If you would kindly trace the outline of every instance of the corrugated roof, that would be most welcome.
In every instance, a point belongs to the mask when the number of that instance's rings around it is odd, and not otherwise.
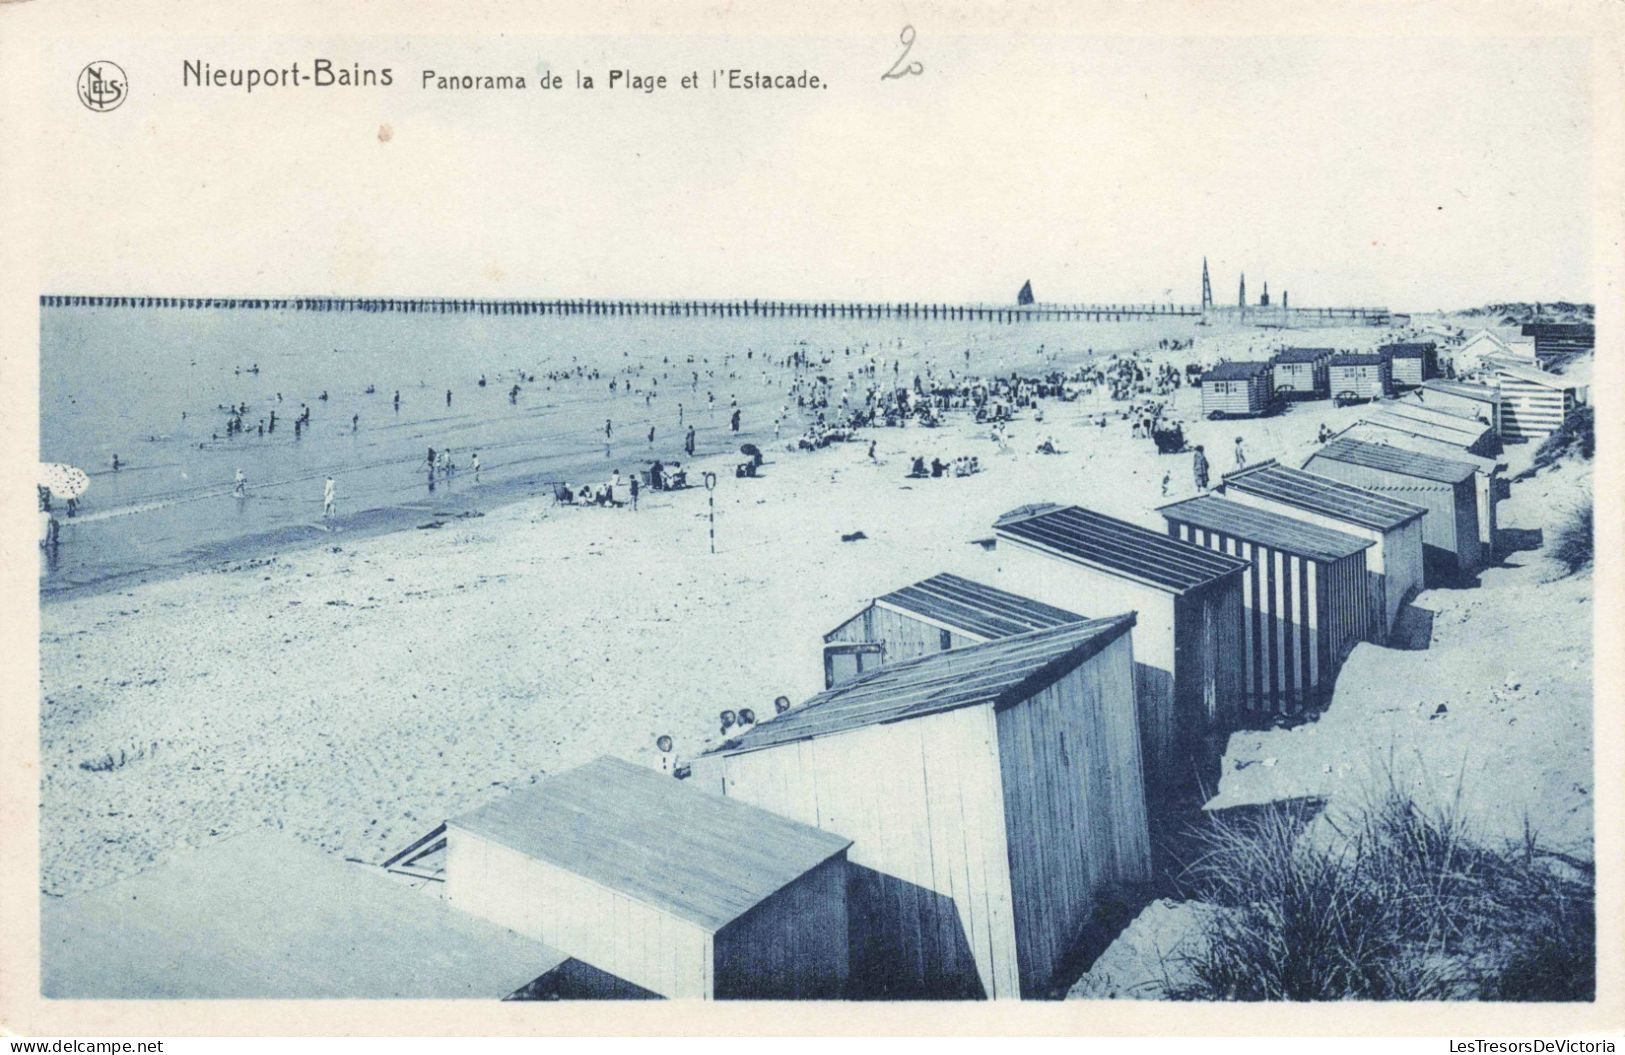
[[[1380,346],[1378,352],[1391,358],[1423,358],[1425,354],[1436,350],[1436,345],[1431,342],[1393,343]]]
[[[1488,428],[1461,428],[1447,423],[1423,419],[1379,408],[1367,411],[1362,417],[1362,423],[1405,432],[1458,447],[1464,450],[1482,439]],[[1475,423],[1464,422],[1470,426]]]
[[[1455,462],[1464,462],[1485,473],[1494,473],[1501,464],[1494,458],[1476,455],[1466,450],[1455,440],[1435,439],[1406,428],[1393,428],[1371,422],[1360,422],[1336,434],[1340,437],[1374,444],[1394,446]]]
[[[1379,354],[1371,353],[1345,353],[1334,356],[1330,361],[1330,366],[1378,365],[1386,360]]]
[[[706,753],[731,755],[868,726],[910,719],[969,706],[989,704],[1002,709],[1048,688],[1130,630],[1136,621],[1133,612],[1108,618],[1080,622],[945,651],[881,667],[811,698],[805,703],[752,728]]]
[[[1271,364],[1265,361],[1232,361],[1219,363],[1202,375],[1201,381],[1245,380],[1268,371]]]
[[[256,830],[181,854],[145,873],[94,891],[41,901],[42,994],[59,999],[502,999],[563,962],[566,954],[460,910],[383,874],[383,870],[350,863],[277,832]]]
[[[1550,337],[1594,337],[1594,325],[1583,323],[1530,323],[1522,325],[1521,332],[1523,336]]]
[[[1499,392],[1494,386],[1460,381],[1437,379],[1431,379],[1423,382],[1422,389],[1439,392],[1487,402],[1497,402],[1500,398]]]
[[[1307,465],[1311,465],[1317,460],[1323,458],[1445,483],[1458,483],[1472,477],[1476,470],[1473,464],[1434,456],[1397,447],[1371,443],[1345,438],[1338,438],[1329,442],[1311,457]]]
[[[1336,354],[1334,348],[1286,347],[1277,352],[1272,358],[1273,363],[1313,363]]]
[[[1490,432],[1491,428],[1475,416],[1475,412],[1462,408],[1448,408],[1427,404],[1414,393],[1404,398],[1381,401],[1369,406],[1367,413],[1386,411],[1403,418],[1433,424],[1443,428],[1452,429],[1472,437],[1471,442],[1476,442]]]
[[[505,796],[450,823],[711,930],[718,930],[794,880],[850,846],[851,840],[698,788],[648,768],[607,756]]]
[[[1181,594],[1246,568],[1247,562],[1172,539],[1160,533],[1072,505],[997,525],[996,530],[1016,540],[1045,548],[1063,557],[1124,577]]]
[[[1530,366],[1496,362],[1494,371],[1499,375],[1503,374],[1514,379],[1537,384],[1556,389],[1564,389],[1577,387],[1571,379]]]
[[[931,621],[989,640],[1084,621],[1084,616],[950,574],[943,573],[877,598],[877,602],[917,615]]]
[[[1212,495],[1200,495],[1194,498],[1164,506],[1159,511],[1171,522],[1219,532],[1319,562],[1336,561],[1360,552],[1374,544],[1373,540],[1320,527],[1286,516]]]
[[[1272,460],[1242,469],[1223,478],[1225,491],[1232,488],[1374,529],[1386,531],[1424,515],[1426,509],[1359,487],[1303,470],[1282,465]]]

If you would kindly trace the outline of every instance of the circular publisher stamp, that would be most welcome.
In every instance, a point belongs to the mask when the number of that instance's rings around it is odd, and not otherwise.
[[[83,105],[94,112],[106,112],[116,109],[124,102],[128,92],[127,77],[123,69],[116,63],[106,60],[99,60],[87,64],[80,72],[77,83],[78,96]]]

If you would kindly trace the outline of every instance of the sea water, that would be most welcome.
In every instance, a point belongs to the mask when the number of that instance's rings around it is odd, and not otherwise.
[[[92,588],[372,531],[395,529],[550,491],[554,483],[601,485],[617,467],[625,480],[655,459],[685,461],[683,433],[693,425],[698,456],[737,451],[743,441],[782,451],[812,420],[787,392],[796,371],[783,365],[796,351],[813,359],[802,375],[829,377],[835,404],[850,375],[874,361],[880,382],[909,384],[915,375],[1042,373],[1078,365],[1092,353],[1132,349],[1193,331],[1189,321],[1017,322],[769,317],[543,316],[50,306],[41,308],[41,461],[79,465],[92,481],[73,518],[60,515],[60,545],[42,559],[42,595]],[[426,452],[450,448],[457,471],[449,476],[427,471]],[[327,475],[335,479],[338,516],[323,518],[323,488]],[[227,406],[247,405],[242,434],[227,436]],[[851,397],[860,403],[870,378],[854,376]],[[232,494],[238,469],[248,478],[245,498]],[[739,434],[729,428],[733,402],[742,412]],[[275,432],[258,432],[275,411]],[[477,478],[469,466],[475,451],[482,465]],[[773,423],[787,405],[777,443]],[[311,423],[294,429],[305,406]]]

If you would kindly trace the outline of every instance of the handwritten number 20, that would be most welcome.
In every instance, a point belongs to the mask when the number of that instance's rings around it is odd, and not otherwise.
[[[889,70],[882,75],[881,79],[898,79],[910,75],[919,75],[923,73],[923,65],[918,61],[908,62],[908,57],[915,39],[915,31],[912,25],[906,25],[900,33],[899,40],[903,47],[903,51]]]

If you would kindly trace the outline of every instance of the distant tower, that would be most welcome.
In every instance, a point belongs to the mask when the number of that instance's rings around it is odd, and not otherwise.
[[[1247,305],[1246,297],[1245,275],[1242,271],[1240,278],[1240,283],[1238,299],[1238,307],[1244,311]]]
[[[1281,301],[1281,306],[1284,312],[1288,309],[1289,303],[1288,299],[1289,295],[1288,291],[1283,290]]]
[[[1213,300],[1207,260],[1204,256],[1202,268],[1201,309],[1204,315],[1213,307]]]
[[[1268,307],[1270,304],[1270,299],[1267,282],[1265,280],[1260,302],[1260,307]]]

